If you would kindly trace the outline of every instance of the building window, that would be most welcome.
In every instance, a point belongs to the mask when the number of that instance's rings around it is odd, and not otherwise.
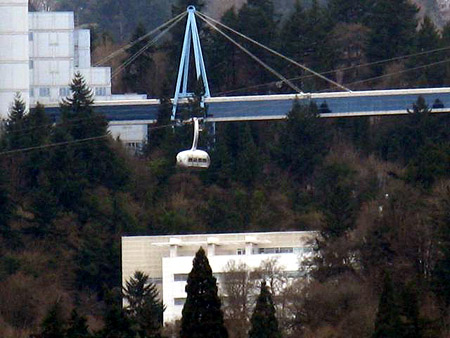
[[[174,281],[177,282],[186,282],[188,277],[188,274],[174,274]]]
[[[261,254],[271,254],[288,253],[293,253],[294,251],[292,247],[278,247],[276,248],[259,248],[258,253]]]
[[[34,88],[30,88],[30,89],[29,93],[30,97],[34,97]]]
[[[63,87],[59,89],[59,96],[62,97],[66,97],[70,95],[71,93],[71,89],[68,87]]]
[[[106,96],[106,87],[96,87],[95,90],[95,95],[98,96]]]
[[[29,60],[29,69],[34,69],[34,61],[33,60]]]
[[[186,299],[184,298],[174,298],[174,305],[177,306],[184,306]]]
[[[33,32],[29,32],[28,39],[29,37],[29,41],[33,41],[34,40],[34,36]]]
[[[149,282],[151,283],[158,284],[162,284],[162,278],[149,278]]]
[[[50,88],[46,87],[42,88],[39,88],[39,96],[42,97],[50,97]]]
[[[238,248],[236,253],[238,254],[236,255],[244,255],[245,254],[245,250],[241,248]]]

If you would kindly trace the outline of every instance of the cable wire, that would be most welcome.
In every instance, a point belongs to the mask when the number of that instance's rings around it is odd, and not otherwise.
[[[321,73],[322,75],[327,74],[335,73],[337,71],[345,71],[358,68],[395,61],[417,56],[418,56],[449,50],[450,46],[445,47],[421,52],[400,56],[382,60],[347,67],[333,70],[329,70]],[[217,93],[218,96],[231,93],[243,91],[249,89],[253,89],[262,87],[272,85],[277,83],[277,81],[268,82],[256,85],[248,86],[230,90],[224,91]],[[297,77],[289,78],[290,81],[300,80],[310,78],[315,76],[313,75],[304,75]],[[347,86],[353,84],[354,82],[344,84]],[[387,76],[396,73],[390,73],[385,75]],[[360,81],[366,81],[365,79]]]
[[[52,148],[60,146],[64,146],[81,143],[86,142],[99,140],[104,138],[111,137],[109,133],[104,135],[75,140],[48,144],[38,146],[16,149],[10,150],[8,151],[0,152],[0,156],[5,156],[13,154],[18,153],[26,152],[35,150]],[[150,127],[147,129],[152,130],[161,129],[175,126],[175,124],[168,124],[165,125]]]
[[[267,64],[252,53],[247,49],[238,43],[228,35],[209,21],[208,19],[202,18],[200,18],[204,21],[223,36],[256,61],[270,72],[276,76],[296,91],[301,94],[303,94],[303,93],[300,88],[299,88],[281,74]]]
[[[187,15],[187,12],[183,12],[156,28],[135,40],[120,48],[109,55],[101,59],[101,60],[94,64],[94,66],[99,66],[112,59],[126,50],[152,35],[158,31],[169,25],[173,22],[183,18],[183,17]]]
[[[103,135],[99,136],[76,140],[54,143],[44,145],[25,148],[16,149],[2,152],[0,152],[0,156],[8,155],[21,152],[25,152],[35,150],[49,148],[57,147],[58,146],[75,144],[89,141],[102,139],[110,136],[108,133],[107,135]]]
[[[251,38],[216,20],[205,15],[205,14],[198,12],[195,13],[206,22],[206,20],[210,20],[215,23],[227,29],[245,39],[270,52],[275,55],[280,57],[289,62],[301,68],[306,71],[307,71],[324,80],[346,91],[350,92],[352,91],[348,88],[326,77],[306,66],[301,64],[298,62],[280,53],[275,50],[264,45]]]
[[[168,27],[154,38],[154,39],[150,41],[137,52],[126,60],[120,65],[118,67],[112,74],[112,78],[114,78],[121,72],[129,65],[133,62],[149,48],[152,46],[163,36],[184,18],[182,16],[175,21]]]
[[[378,76],[362,80],[355,81],[350,83],[345,84],[350,85],[362,83],[367,82],[378,79],[400,74],[405,73],[412,71],[434,66],[445,63],[450,62],[450,58],[448,58],[443,60],[424,65],[415,67],[413,68],[406,69],[399,71]]]

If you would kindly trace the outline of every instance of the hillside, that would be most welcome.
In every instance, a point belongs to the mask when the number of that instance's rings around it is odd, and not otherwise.
[[[216,123],[215,135],[207,125],[200,137],[199,147],[208,151],[212,161],[209,170],[191,171],[175,166],[175,155],[192,143],[192,125],[171,123],[171,97],[179,51],[182,26],[157,49],[148,50],[123,72],[122,84],[128,92],[142,90],[161,98],[156,125],[150,126],[144,149],[135,156],[125,151],[122,144],[107,134],[107,120],[92,107],[91,92],[78,74],[70,87],[74,95],[63,101],[60,120],[49,119],[42,105],[29,112],[18,96],[0,133],[0,337],[26,338],[30,336],[71,338],[152,337],[141,332],[134,312],[122,310],[120,243],[123,235],[142,235],[300,230],[315,230],[322,234],[315,244],[318,255],[307,267],[308,281],[300,277],[282,294],[275,294],[275,308],[285,338],[374,337],[395,337],[442,338],[450,336],[450,115],[433,113],[433,106],[450,106],[443,97],[417,98],[405,103],[405,115],[369,118],[323,119],[318,114],[327,107],[326,102],[296,102],[283,121]],[[405,0],[379,0],[374,7],[360,0],[338,0],[332,8],[317,5],[298,7],[281,22],[270,1],[255,1],[224,17],[224,22],[354,90],[389,88],[444,87],[450,85],[450,68],[446,64],[449,51],[436,49],[449,44],[450,34],[439,34],[433,23],[425,19],[419,30],[415,9]],[[217,95],[284,94],[293,90],[217,34],[203,28],[201,32],[211,91]],[[151,20],[145,13],[161,3],[143,0],[89,2],[78,0],[67,4],[80,6],[86,22],[97,23],[96,47],[112,50],[115,43],[107,31],[113,29],[127,41],[139,18]],[[246,45],[253,54],[278,70],[306,92],[332,91],[329,84],[251,45]],[[197,86],[196,95],[178,114],[184,119],[203,114]],[[231,338],[247,337],[248,322],[237,328],[229,311],[225,319]],[[176,322],[163,329],[164,336],[177,331]],[[132,48],[139,50],[149,42],[144,38]],[[134,56],[131,47],[122,58]],[[178,0],[179,8],[185,7],[185,1]]]

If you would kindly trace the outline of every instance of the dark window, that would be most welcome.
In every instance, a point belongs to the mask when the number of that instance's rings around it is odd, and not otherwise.
[[[188,277],[188,274],[174,274],[174,281],[177,282],[186,282]]]

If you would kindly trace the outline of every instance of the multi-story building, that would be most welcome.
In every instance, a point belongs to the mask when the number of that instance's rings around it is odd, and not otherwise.
[[[111,67],[91,67],[91,58],[90,31],[86,29],[79,29],[74,26],[74,12],[28,12],[28,0],[0,0],[0,121],[7,118],[14,97],[18,92],[29,107],[39,102],[47,106],[57,106],[61,99],[70,95],[69,85],[75,73],[80,72],[84,77],[87,83],[92,88],[95,101],[125,100],[146,99],[146,95],[129,94],[123,95],[111,95]],[[126,121],[115,121],[110,127],[111,135],[115,138],[119,138],[129,147],[133,149],[140,149],[147,138],[147,124],[136,125]]]
[[[29,28],[28,38],[29,42],[29,61],[30,105],[39,102],[44,104],[58,101],[71,93],[68,86],[76,72],[80,72],[93,90],[96,100],[106,100],[111,97],[111,67],[91,67],[90,31],[85,29],[74,29],[74,12],[30,12],[28,16]]]
[[[276,261],[278,268],[282,270],[288,278],[297,278],[301,272],[303,263],[313,255],[314,239],[318,236],[317,232],[295,231],[297,232],[270,232],[184,235],[122,237],[122,281],[124,285],[136,271],[141,271],[149,275],[152,282],[156,284],[159,290],[166,309],[164,313],[164,322],[168,323],[181,318],[181,312],[186,298],[185,287],[188,275],[192,268],[192,261],[199,248],[203,247],[207,253],[209,262],[214,274],[217,278],[220,291],[222,282],[232,261],[237,266],[244,264],[250,269],[258,268],[266,261]]]
[[[443,12],[450,11],[450,0],[437,0],[438,7],[441,12]]]

